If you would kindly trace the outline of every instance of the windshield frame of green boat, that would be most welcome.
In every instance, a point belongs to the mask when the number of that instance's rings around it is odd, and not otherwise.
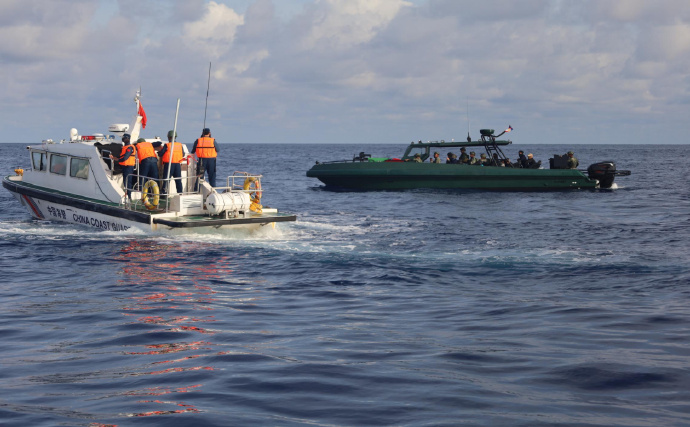
[[[425,148],[424,153],[420,155],[422,162],[426,161],[429,157],[431,152],[431,148],[450,148],[473,147],[484,147],[486,151],[486,145],[493,145],[494,142],[488,141],[485,142],[480,140],[479,141],[463,142],[447,142],[443,141],[417,142],[411,142],[407,147],[401,159],[402,161],[414,159],[414,154],[410,155],[410,152],[416,148]],[[356,162],[359,158],[355,157],[351,160],[340,160],[317,162],[317,164],[350,163]],[[504,146],[512,144],[512,141],[508,140],[495,140],[495,144],[499,146]],[[358,160],[361,162],[367,162],[364,160]]]
[[[431,154],[431,148],[450,148],[473,147],[484,147],[488,155],[490,153],[486,149],[487,145],[493,145],[494,143],[499,146],[504,146],[512,144],[512,141],[508,140],[482,141],[460,142],[447,142],[441,141],[410,143],[401,159],[402,161],[414,159],[414,152],[418,152],[417,148],[424,148],[424,152],[419,154],[423,162],[427,160]],[[442,155],[444,153],[438,153]]]

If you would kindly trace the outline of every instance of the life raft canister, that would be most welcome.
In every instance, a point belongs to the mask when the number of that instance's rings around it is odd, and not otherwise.
[[[150,180],[145,183],[142,191],[142,195],[141,199],[145,207],[149,210],[153,210],[157,208],[159,204],[160,198],[160,193],[158,184],[154,180]],[[149,200],[149,190],[153,195],[152,201]]]
[[[244,183],[243,188],[244,190],[248,190],[252,189],[254,191],[250,195],[251,201],[250,210],[251,210],[257,213],[262,213],[262,205],[260,204],[261,194],[262,196],[260,180],[255,177],[247,177]]]

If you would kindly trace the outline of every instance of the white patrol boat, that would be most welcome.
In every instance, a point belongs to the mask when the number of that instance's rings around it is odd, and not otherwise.
[[[155,180],[137,175],[138,165],[132,178],[131,198],[127,198],[119,165],[110,159],[110,153],[117,157],[123,145],[116,139],[128,131],[134,142],[139,136],[144,113],[137,94],[135,98],[137,113],[131,125],[112,125],[109,129],[110,135],[97,134],[80,136],[75,128],[71,130],[70,139],[57,143],[46,139],[39,145],[27,146],[31,166],[26,169],[15,169],[15,175],[5,176],[2,184],[37,219],[68,222],[111,231],[124,231],[134,228],[145,230],[160,230],[239,227],[244,228],[256,228],[277,222],[296,221],[296,215],[279,213],[274,209],[262,206],[261,176],[243,172],[236,172],[226,180],[223,187],[213,187],[196,173],[196,160],[189,154],[181,162],[182,178],[163,177]],[[177,193],[175,180],[181,180],[183,192]]]

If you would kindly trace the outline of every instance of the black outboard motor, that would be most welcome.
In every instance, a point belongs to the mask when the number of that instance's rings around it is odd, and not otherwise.
[[[589,179],[599,179],[599,187],[605,189],[611,188],[614,182],[615,176],[627,176],[631,174],[631,171],[625,170],[616,170],[616,164],[612,161],[604,161],[590,165],[587,170]]]

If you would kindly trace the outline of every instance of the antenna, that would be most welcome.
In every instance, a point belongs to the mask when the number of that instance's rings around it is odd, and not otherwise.
[[[209,66],[208,79],[207,88],[206,101],[204,117],[204,123],[203,128],[206,128],[206,120],[207,110],[208,100],[210,85],[211,66],[211,62],[209,62]]]
[[[467,139],[468,143],[471,142],[470,129],[469,109],[469,97],[467,97],[467,108],[466,113],[467,111],[468,132]]]

